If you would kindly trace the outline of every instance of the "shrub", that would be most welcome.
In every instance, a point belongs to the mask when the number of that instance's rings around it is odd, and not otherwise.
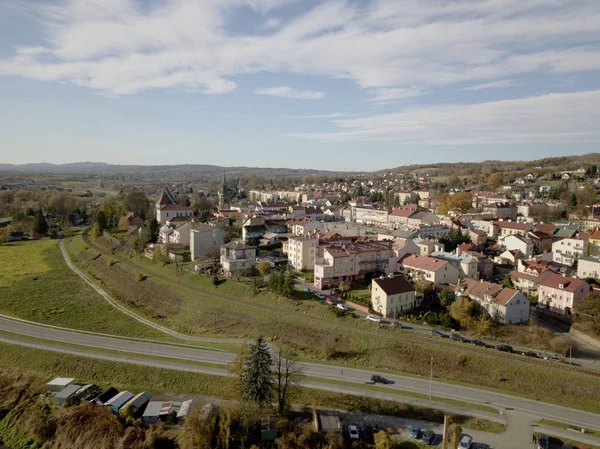
[[[107,266],[113,266],[116,262],[117,261],[111,258],[110,257],[107,261]]]
[[[146,275],[142,273],[137,273],[136,276],[136,281],[141,282],[139,281],[144,281],[146,279]]]

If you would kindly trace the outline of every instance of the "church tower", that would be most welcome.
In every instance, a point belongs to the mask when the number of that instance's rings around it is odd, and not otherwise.
[[[229,210],[229,205],[230,201],[226,178],[224,172],[223,177],[223,182],[220,189],[218,193],[218,210]]]

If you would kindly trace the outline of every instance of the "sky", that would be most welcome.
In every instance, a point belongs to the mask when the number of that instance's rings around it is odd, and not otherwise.
[[[0,163],[103,161],[118,164],[206,164],[367,171],[418,163],[529,159],[600,151],[600,0],[54,0],[21,0],[0,3]]]

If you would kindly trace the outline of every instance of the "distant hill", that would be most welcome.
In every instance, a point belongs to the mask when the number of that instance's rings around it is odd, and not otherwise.
[[[190,177],[190,176],[211,178],[217,176],[221,176],[225,173],[228,177],[255,176],[279,178],[313,176],[320,176],[347,175],[347,172],[336,172],[323,170],[305,169],[280,168],[244,167],[227,167],[211,165],[194,165],[190,164],[176,165],[116,165],[99,162],[79,162],[63,164],[39,163],[32,163],[16,165],[12,164],[0,164],[0,172],[11,173],[63,174],[120,175],[124,174],[147,175],[177,176]]]

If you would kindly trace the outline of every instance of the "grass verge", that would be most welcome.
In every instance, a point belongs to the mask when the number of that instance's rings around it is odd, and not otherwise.
[[[575,426],[560,422],[546,419],[542,419],[537,423],[566,430],[570,428],[580,431],[581,427]],[[600,437],[600,431],[589,429],[585,429],[585,434],[596,437]]]

